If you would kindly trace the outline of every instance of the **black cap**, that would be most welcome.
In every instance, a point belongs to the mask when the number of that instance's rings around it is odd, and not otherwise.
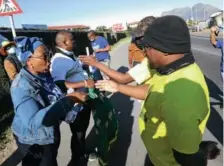
[[[158,50],[165,53],[175,54],[182,53],[186,53],[190,52],[191,49],[190,34],[189,30],[185,21],[181,18],[177,16],[162,16],[164,17],[157,18],[154,23],[150,26],[149,26],[144,34],[143,40],[142,43],[143,46],[149,46]]]

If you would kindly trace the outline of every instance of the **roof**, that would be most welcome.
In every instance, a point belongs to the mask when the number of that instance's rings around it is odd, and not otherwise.
[[[85,25],[65,25],[61,26],[48,26],[48,29],[52,30],[59,29],[90,29],[90,27]]]
[[[128,23],[128,25],[134,25],[139,23],[139,21],[136,21]]]
[[[213,18],[218,16],[224,13],[222,12],[224,11],[221,11],[214,13],[209,17]]]

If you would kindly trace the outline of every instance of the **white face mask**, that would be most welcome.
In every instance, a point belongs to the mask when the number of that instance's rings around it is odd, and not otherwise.
[[[11,54],[15,54],[16,52],[16,47],[12,47],[6,51],[8,52],[6,53]]]

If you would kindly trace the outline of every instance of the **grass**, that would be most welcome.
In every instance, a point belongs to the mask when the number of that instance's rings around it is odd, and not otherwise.
[[[12,121],[13,115],[13,111],[10,111],[10,112],[1,117],[0,122],[0,151],[4,149],[5,149],[6,146],[9,141],[10,143],[11,138],[11,136],[10,138],[12,131],[11,133],[11,129],[10,126]]]
[[[122,39],[118,42],[111,46],[112,51],[113,51],[121,45],[127,43],[129,43],[131,41],[131,37],[125,37],[127,38]]]
[[[12,131],[11,133],[11,129],[12,128],[8,127],[7,128],[2,134],[1,132],[0,139],[0,151],[4,150],[6,147],[8,142],[9,143],[11,141]]]

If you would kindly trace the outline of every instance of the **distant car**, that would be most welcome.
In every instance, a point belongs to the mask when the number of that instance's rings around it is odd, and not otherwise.
[[[198,26],[193,26],[191,30],[193,31],[191,32],[198,32],[203,30],[197,25]]]
[[[197,32],[197,30],[198,30],[196,26],[193,26],[191,29],[192,32]]]

